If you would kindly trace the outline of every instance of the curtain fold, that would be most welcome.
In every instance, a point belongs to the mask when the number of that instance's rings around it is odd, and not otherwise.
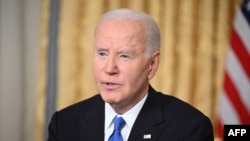
[[[47,57],[48,37],[49,17],[49,10],[50,4],[49,0],[43,0],[41,3],[41,20],[40,35],[39,62],[39,67],[38,65],[39,70],[38,75],[39,73],[38,80],[38,93],[37,100],[36,115],[35,132],[35,137],[37,140],[38,141],[42,141],[44,137],[45,121],[46,95],[46,91],[47,71],[46,73],[47,67]]]
[[[77,97],[77,93],[79,88],[79,84],[78,79],[80,75],[79,72],[79,41],[78,37],[79,25],[79,16],[80,18],[79,11],[80,9],[79,4],[80,4],[79,0],[72,0],[68,1],[61,1],[61,7],[59,28],[58,47],[58,82],[57,107],[67,106],[68,104],[69,103],[74,102]]]
[[[211,103],[214,99],[212,92],[214,88],[212,87],[213,71],[212,73],[214,67],[216,67],[213,63],[213,51],[215,47],[214,44],[214,39],[215,37],[213,33],[215,32],[215,13],[214,15],[215,7],[215,1],[201,1],[198,6],[197,19],[196,23],[197,23],[195,39],[196,45],[195,44],[194,55],[194,61],[193,59],[194,65],[193,67],[194,79],[192,88],[192,92],[194,96],[194,98],[190,100],[194,103],[194,105],[197,107],[208,115],[211,115],[211,109],[212,111]]]
[[[236,7],[240,5],[241,0],[165,0],[69,0],[61,0],[61,8],[59,25],[58,62],[58,77],[57,110],[61,109],[69,105],[92,96],[97,93],[92,70],[92,62],[94,29],[97,21],[102,14],[107,11],[119,8],[130,8],[143,11],[152,16],[160,26],[162,36],[160,66],[156,76],[151,80],[151,84],[158,90],[168,94],[173,95],[191,104],[199,109],[207,115],[215,122],[215,118],[217,111],[218,100],[221,89],[225,59],[228,46],[228,41],[231,30],[232,20],[234,17]],[[37,141],[43,140],[43,136],[44,124],[45,107],[46,65],[46,51],[48,39],[48,29],[49,5],[50,1],[42,0],[41,23],[40,58],[39,88],[38,92],[37,117]]]

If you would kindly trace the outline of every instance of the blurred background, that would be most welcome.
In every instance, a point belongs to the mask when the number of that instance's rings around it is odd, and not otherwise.
[[[213,121],[216,136],[218,136],[216,127],[220,101],[220,96],[222,91],[224,79],[224,70],[233,22],[237,11],[243,0],[0,0],[0,141],[41,141],[45,140],[46,136],[47,125],[54,111],[59,110],[69,105],[92,96],[97,93],[93,78],[91,60],[92,62],[93,35],[96,22],[102,14],[110,10],[120,8],[130,8],[143,11],[152,16],[160,26],[162,36],[161,49],[161,63],[156,77],[150,82],[157,90],[177,97],[191,104],[203,112]]]

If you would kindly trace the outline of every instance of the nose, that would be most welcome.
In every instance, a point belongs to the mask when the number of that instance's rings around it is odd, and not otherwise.
[[[111,55],[107,60],[107,61],[105,65],[105,72],[109,75],[114,75],[118,73],[119,72],[117,64],[117,61],[115,57],[111,57]]]

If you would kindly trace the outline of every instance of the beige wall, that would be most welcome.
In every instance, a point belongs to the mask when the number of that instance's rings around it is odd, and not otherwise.
[[[35,102],[36,104],[37,84],[38,58],[39,40],[40,0],[0,0],[0,141],[34,141]]]

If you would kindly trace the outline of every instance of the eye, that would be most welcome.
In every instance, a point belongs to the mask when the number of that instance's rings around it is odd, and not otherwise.
[[[104,52],[99,52],[99,54],[98,52],[99,56],[106,56],[106,53]]]
[[[121,54],[120,57],[122,58],[126,58],[124,59],[129,58],[131,57],[127,54]]]
[[[130,60],[132,57],[132,55],[127,53],[122,53],[119,55],[119,59],[124,60]]]
[[[103,51],[97,51],[98,56],[102,57],[106,57],[108,55],[107,52]]]

